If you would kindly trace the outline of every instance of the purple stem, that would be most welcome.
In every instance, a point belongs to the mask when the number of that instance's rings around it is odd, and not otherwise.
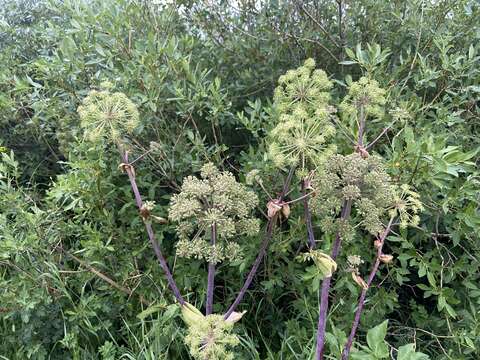
[[[367,150],[369,149],[389,130],[391,126],[387,126],[389,127],[384,128],[382,132],[370,143],[365,147],[365,150]]]
[[[305,195],[307,195],[307,190],[305,185],[305,181],[302,181],[301,188],[302,186],[302,194],[304,197],[302,201],[303,201],[304,213],[307,229],[308,241],[309,247],[311,250],[315,249],[316,245],[313,229],[311,214],[309,207],[309,197]]]
[[[258,254],[250,271],[242,287],[236,298],[230,307],[224,315],[224,319],[227,319],[232,313],[243,299],[255,275],[262,260],[265,255],[270,240],[272,236],[274,227],[278,216],[278,213],[268,219],[266,231]],[[281,193],[279,197],[279,201],[281,202],[287,193],[289,189],[292,178],[294,173],[295,167],[292,167],[284,183],[284,186]]]
[[[146,228],[149,239],[155,253],[162,269],[167,277],[167,281],[175,297],[182,306],[185,302],[177,286],[167,263],[155,238],[154,232],[150,222],[146,221],[144,223]],[[141,211],[143,203],[135,178],[135,175],[133,171],[133,167],[128,164],[128,153],[121,150],[121,154],[123,163],[128,165],[124,167],[129,178],[130,182],[135,198],[137,206]]]
[[[316,348],[315,359],[319,360],[323,358],[324,345],[325,339],[325,333],[327,316],[329,305],[329,293],[331,282],[332,277],[328,277],[323,280],[322,284],[320,297],[319,316],[317,330]],[[333,245],[332,250],[331,257],[334,261],[336,259],[339,253],[341,245],[341,237],[339,233],[337,233]],[[341,219],[345,219],[350,216],[351,206],[352,204],[350,200],[344,202],[342,209],[341,215]]]
[[[206,315],[211,315],[213,310],[214,290],[215,268],[215,262],[209,262],[208,267],[208,277],[207,290],[206,311]],[[211,227],[211,247],[215,246],[216,240],[216,224],[214,223]]]
[[[326,323],[329,304],[329,293],[331,282],[331,277],[323,279],[321,290],[320,299],[319,316],[317,330],[317,340],[315,358],[317,360],[323,359]],[[360,104],[357,143],[356,147],[360,150],[363,146],[363,141],[365,130],[365,124],[366,118],[363,104]],[[339,253],[341,245],[341,237],[337,232],[332,250],[331,257],[334,261]],[[341,216],[342,219],[347,219],[350,215],[352,203],[350,200],[344,202],[342,209]]]
[[[347,360],[349,356],[350,350],[354,340],[357,328],[358,328],[362,311],[364,307],[366,294],[371,285],[380,265],[380,255],[381,257],[385,238],[389,233],[391,229],[393,222],[393,216],[389,222],[386,228],[382,234],[380,238],[380,245],[377,250],[376,260],[371,270],[367,283],[367,288],[363,288],[360,296],[358,302],[358,304],[354,319],[349,337],[342,353],[342,360]]]

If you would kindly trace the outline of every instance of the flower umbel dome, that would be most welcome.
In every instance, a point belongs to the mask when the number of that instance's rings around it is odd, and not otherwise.
[[[250,236],[256,234],[259,230],[259,220],[251,216],[252,211],[258,204],[258,197],[243,185],[237,182],[232,173],[226,171],[221,172],[213,164],[209,163],[202,167],[200,178],[189,176],[184,179],[180,193],[174,195],[170,201],[169,218],[178,224],[177,231],[179,238],[177,245],[177,254],[182,257],[204,259],[210,262],[216,263],[227,259],[232,260],[239,257],[241,252],[240,245],[231,239],[243,235]],[[209,242],[211,228],[214,223],[216,227],[217,243],[212,246]]]
[[[111,93],[107,83],[102,83],[105,89],[99,90],[91,90],[78,108],[78,112],[80,119],[80,124],[85,132],[87,138],[93,141],[101,139],[109,140],[115,142],[125,135],[132,132],[139,125],[139,114],[136,106],[125,94],[118,92]]]
[[[274,100],[274,105],[278,113],[277,124],[269,134],[271,140],[269,148],[269,156],[279,168],[288,165],[299,165],[303,169],[311,166],[315,167],[321,163],[324,158],[335,152],[335,146],[329,143],[335,134],[335,127],[331,124],[330,119],[335,110],[329,103],[331,97],[329,91],[333,87],[324,70],[314,70],[315,64],[314,59],[307,59],[303,65],[295,70],[290,70],[279,78],[279,84],[275,91]]]

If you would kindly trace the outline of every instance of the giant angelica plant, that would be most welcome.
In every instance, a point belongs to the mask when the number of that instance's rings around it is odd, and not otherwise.
[[[297,201],[307,199],[311,194],[308,189],[308,185],[304,186],[305,194],[299,198],[289,201],[285,200],[296,172],[308,182],[309,169],[314,168],[320,164],[327,155],[335,150],[329,141],[335,133],[335,128],[331,125],[330,120],[332,109],[329,105],[330,91],[332,84],[323,70],[315,70],[315,62],[309,58],[302,66],[294,70],[290,70],[284,75],[280,77],[275,92],[273,105],[275,113],[272,119],[274,125],[270,132],[267,140],[270,145],[268,151],[269,157],[281,171],[287,170],[288,174],[283,183],[281,192],[272,197],[264,188],[260,174],[255,170],[247,176],[247,181],[258,184],[267,194],[269,198],[267,205],[267,223],[257,256],[237,296],[224,315],[225,320],[230,317],[245,295],[266,253],[276,225],[283,218],[288,218],[291,204]]]
[[[225,323],[238,319],[243,315],[234,311],[242,300],[255,275],[266,252],[276,224],[281,217],[285,218],[289,216],[291,204],[300,200],[304,201],[305,211],[309,212],[307,199],[312,193],[310,183],[312,171],[321,165],[327,157],[335,152],[335,146],[330,142],[336,132],[330,120],[334,109],[329,105],[331,84],[324,71],[315,70],[315,62],[310,58],[298,69],[289,71],[279,79],[279,84],[275,91],[274,106],[276,112],[274,128],[270,132],[268,154],[278,168],[290,170],[279,195],[270,199],[267,205],[267,226],[257,256],[235,300],[221,319],[212,312],[215,263],[238,255],[240,248],[237,243],[227,240],[233,236],[258,230],[257,220],[248,218],[248,213],[257,202],[256,196],[244,190],[242,186],[236,183],[231,174],[219,172],[215,167],[209,164],[202,169],[201,178],[188,177],[184,182],[181,193],[173,197],[170,212],[170,218],[178,223],[179,240],[176,253],[181,256],[200,258],[209,262],[206,317],[195,310],[198,321],[189,326],[189,343],[192,355],[202,358],[214,358],[221,339],[210,336],[220,328],[226,330]],[[301,177],[303,195],[298,199],[287,201],[285,196],[289,191],[295,173]],[[256,182],[263,188],[261,179],[256,172],[248,175],[248,182]],[[231,355],[221,346],[219,352],[224,358]],[[314,247],[313,229],[311,230],[310,247]],[[233,345],[235,341],[227,341],[227,345]],[[218,243],[218,239],[223,239],[223,243]],[[312,229],[311,221],[308,228]]]
[[[269,143],[268,154],[278,168],[288,166],[292,169],[297,169],[297,174],[301,179],[302,200],[307,227],[309,248],[313,251],[315,247],[315,241],[308,202],[311,188],[311,178],[316,169],[324,163],[325,159],[336,151],[336,146],[331,142],[336,132],[331,120],[334,116],[335,109],[330,104],[331,97],[330,92],[333,85],[323,70],[315,69],[315,63],[313,59],[307,59],[303,65],[295,70],[290,70],[279,78],[279,84],[274,93],[274,107],[277,112],[277,124],[269,133]],[[280,205],[274,201],[271,205]]]
[[[170,270],[167,262],[156,240],[151,221],[157,219],[152,213],[154,203],[150,201],[144,202],[137,186],[135,169],[133,165],[134,161],[129,162],[129,153],[126,139],[140,124],[139,113],[136,106],[125,94],[118,92],[111,92],[112,84],[104,82],[98,90],[91,90],[78,109],[80,120],[80,125],[84,132],[86,140],[103,145],[115,145],[118,149],[121,160],[119,168],[127,173],[140,215],[144,221],[149,240],[167,280],[168,284],[176,299],[181,305],[186,304],[184,300]]]
[[[316,173],[312,185],[316,195],[313,199],[313,209],[320,219],[320,227],[326,235],[331,234],[334,239],[330,249],[330,257],[323,260],[323,264],[332,264],[329,270],[324,273],[320,296],[320,302],[315,355],[315,359],[323,359],[327,316],[329,305],[329,297],[333,271],[338,266],[335,262],[340,252],[342,242],[361,241],[370,245],[375,254],[375,259],[369,276],[365,281],[359,271],[359,266],[362,261],[359,255],[348,254],[348,267],[351,273],[352,280],[362,288],[350,334],[342,354],[342,359],[347,359],[357,330],[365,302],[366,293],[372,283],[381,263],[390,263],[394,257],[383,253],[383,245],[396,219],[400,219],[400,226],[417,225],[419,221],[418,214],[422,208],[418,195],[406,185],[395,185],[387,172],[382,158],[376,155],[371,155],[369,151],[382,134],[366,145],[365,141],[368,124],[373,121],[382,121],[384,116],[385,92],[374,80],[362,76],[359,81],[352,83],[346,96],[340,105],[340,120],[338,125],[352,142],[352,153],[348,155],[333,154]],[[369,242],[369,236],[375,240]]]
[[[365,144],[365,137],[367,121],[381,121],[384,114],[385,92],[375,81],[365,77],[356,82],[352,83],[346,96],[339,106],[341,119],[337,119],[336,109],[330,104],[332,83],[323,70],[314,70],[315,64],[310,58],[298,69],[289,71],[279,78],[279,86],[275,89],[274,103],[277,114],[277,124],[270,132],[268,137],[269,145],[268,152],[275,165],[281,168],[286,166],[296,170],[300,180],[303,204],[309,251],[301,257],[305,260],[313,260],[324,279],[321,292],[316,347],[316,359],[323,357],[329,290],[333,273],[337,268],[336,259],[340,251],[341,241],[353,239],[360,226],[365,231],[376,236],[382,232],[384,227],[383,214],[395,207],[396,189],[385,170],[382,159],[377,156],[370,156],[368,150],[375,143]],[[310,208],[310,199],[314,196],[314,209],[321,219],[321,227],[325,234],[334,233],[334,241],[328,254],[317,247]],[[336,147],[333,142],[338,126],[352,143],[353,154],[346,156],[336,154]],[[268,205],[272,213],[283,209],[294,201],[285,203],[273,198]],[[365,283],[357,271],[352,271],[352,278],[359,284]],[[352,205],[355,216],[351,219]]]
[[[190,176],[185,179],[180,192],[172,197],[168,218],[176,223],[179,240],[177,244],[177,255],[187,258],[204,259],[208,264],[207,294],[205,315],[186,301],[181,294],[155,236],[152,224],[155,220],[164,224],[167,220],[154,215],[155,202],[143,200],[137,185],[134,163],[140,159],[129,161],[129,138],[140,124],[139,113],[133,102],[120,92],[112,92],[110,83],[102,83],[100,90],[91,90],[78,109],[80,123],[85,135],[85,139],[100,146],[116,145],[122,161],[118,167],[128,175],[140,216],[143,220],[149,240],[167,280],[169,286],[176,300],[180,304],[183,318],[188,327],[188,333],[185,340],[193,357],[197,359],[234,359],[232,348],[239,343],[238,337],[232,333],[233,324],[241,318],[242,314],[231,311],[226,314],[213,314],[215,265],[221,262],[238,259],[242,255],[241,246],[237,240],[240,236],[257,234],[259,227],[259,221],[250,215],[258,203],[258,197],[237,181],[231,173],[219,171],[213,164],[209,163],[203,166],[199,178]]]
[[[204,259],[208,264],[208,272],[205,316],[189,304],[183,311],[189,331],[185,341],[189,346],[191,355],[198,359],[234,359],[233,354],[229,351],[230,347],[237,345],[239,341],[237,337],[231,333],[233,322],[237,321],[242,315],[234,312],[226,318],[220,314],[213,314],[214,293],[215,285],[215,265],[221,262],[237,260],[242,256],[242,248],[238,241],[243,235],[250,236],[255,235],[259,229],[259,220],[251,216],[252,211],[258,204],[258,197],[243,185],[237,182],[233,174],[225,171],[221,172],[213,164],[209,163],[201,168],[200,178],[189,176],[184,179],[180,192],[172,197],[169,212],[169,218],[177,224],[177,232],[179,240],[177,244],[177,255],[186,258]],[[195,320],[189,321],[190,316]]]
[[[201,169],[200,178],[190,176],[184,180],[180,193],[172,196],[169,219],[177,223],[177,256],[200,259],[208,263],[206,306],[205,315],[184,300],[155,238],[151,221],[166,221],[153,215],[153,202],[142,200],[136,181],[134,161],[130,161],[126,138],[139,124],[139,115],[135,106],[124,94],[111,92],[107,85],[101,90],[94,90],[87,96],[78,110],[82,127],[90,141],[114,143],[117,147],[122,161],[119,167],[127,173],[141,217],[144,221],[148,237],[174,295],[181,306],[183,317],[188,327],[188,334],[185,339],[192,356],[197,359],[234,359],[232,349],[240,341],[232,332],[233,324],[244,314],[235,312],[252,281],[266,252],[276,224],[280,218],[289,216],[291,203],[303,201],[309,251],[302,257],[314,261],[324,277],[321,288],[315,359],[323,358],[326,322],[331,281],[342,241],[361,241],[369,235],[375,240],[370,242],[376,257],[366,281],[358,269],[362,259],[356,254],[348,254],[348,265],[352,280],[362,289],[350,334],[341,358],[347,359],[358,327],[367,292],[381,264],[393,261],[392,255],[383,254],[383,245],[397,218],[401,227],[419,223],[418,213],[422,208],[418,195],[405,185],[397,186],[388,176],[382,158],[368,153],[381,134],[365,144],[365,136],[369,120],[382,121],[386,94],[375,81],[364,77],[351,85],[347,95],[339,107],[341,120],[337,119],[336,110],[331,104],[330,91],[332,84],[323,71],[314,69],[315,63],[308,59],[303,66],[281,77],[274,97],[275,123],[267,138],[269,145],[268,154],[278,168],[289,170],[280,193],[267,203],[267,224],[257,256],[243,285],[234,301],[223,315],[213,313],[216,265],[221,262],[233,260],[241,256],[241,245],[237,239],[243,235],[252,235],[258,231],[258,221],[250,215],[258,202],[256,195],[237,182],[232,174],[218,170],[213,164],[207,164]],[[323,243],[321,249],[317,249],[310,211],[311,204],[320,221],[320,226],[324,234],[332,234],[334,239],[327,254],[328,244]],[[333,139],[339,126],[352,142],[352,153],[348,155],[337,154]],[[299,178],[302,195],[294,200],[286,200],[295,174]],[[263,187],[261,179],[256,172],[248,177]]]

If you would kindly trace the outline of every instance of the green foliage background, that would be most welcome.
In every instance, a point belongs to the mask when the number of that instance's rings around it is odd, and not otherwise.
[[[389,251],[396,259],[393,265],[381,269],[382,286],[370,290],[358,340],[365,347],[356,358],[379,359],[398,353],[398,358],[415,359],[406,344],[413,343],[432,359],[478,359],[480,355],[480,233],[479,192],[480,4],[473,0],[420,1],[351,0],[274,1],[180,1],[166,5],[145,0],[0,0],[0,146],[4,146],[0,169],[0,356],[7,359],[190,359],[182,341],[185,331],[162,274],[149,245],[127,181],[117,167],[120,160],[114,151],[82,142],[76,110],[89,89],[108,79],[138,105],[141,116],[141,136],[135,137],[136,154],[141,155],[154,140],[156,149],[135,165],[140,188],[146,198],[157,201],[157,214],[166,218],[168,201],[185,176],[195,172],[209,160],[243,178],[250,169],[261,169],[266,186],[274,192],[280,191],[282,175],[265,158],[265,135],[272,127],[272,94],[279,76],[311,56],[335,83],[334,99],[342,99],[348,83],[369,72],[387,91],[389,107],[408,110],[409,118],[394,124],[376,148],[387,159],[389,171],[395,179],[412,185],[419,192],[426,208],[418,228],[400,231],[389,238]],[[237,328],[241,341],[237,355],[239,359],[311,359],[315,343],[319,280],[294,257],[306,246],[306,232],[299,208],[293,208],[291,218],[277,231],[262,268],[241,307],[248,311]],[[170,260],[177,282],[190,303],[202,306],[207,268],[200,262],[174,259],[174,225],[156,225],[157,235]],[[327,336],[330,359],[338,356],[338,347],[352,321],[359,290],[347,276],[340,276],[335,283]],[[254,259],[261,235],[246,242],[244,260],[220,267],[215,309],[220,314],[232,300]],[[373,254],[359,241],[348,244],[343,253],[361,254],[370,264]],[[367,135],[371,139],[392,121],[389,114],[384,122],[372,124]],[[373,352],[377,340],[386,336],[388,351]],[[339,132],[337,142],[342,151],[350,146]],[[388,331],[373,327],[388,318]],[[104,281],[99,272],[117,285]],[[316,226],[317,239],[323,236]]]

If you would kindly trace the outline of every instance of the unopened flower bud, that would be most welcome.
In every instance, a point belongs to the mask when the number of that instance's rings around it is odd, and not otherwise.
[[[167,219],[165,219],[165,218],[153,215],[150,215],[152,219],[156,222],[161,224],[165,224],[168,223]]]
[[[239,313],[240,312],[235,312],[235,311],[231,313],[225,321],[227,322],[234,323],[239,321],[247,311],[246,310]]]
[[[118,167],[121,171],[125,173],[125,172],[130,171],[135,177],[135,170],[133,166],[129,164],[124,163],[120,163]]]
[[[305,190],[309,190],[312,191],[314,190],[312,185],[312,181],[310,177],[308,177],[308,178],[304,180],[304,186]]]
[[[393,257],[392,255],[382,254],[379,258],[381,262],[385,263],[383,264],[388,264],[392,262],[393,261]]]
[[[283,204],[282,209],[283,210],[281,210],[284,217],[287,218],[289,217],[291,211],[290,208],[289,204],[285,204],[287,203]]]
[[[276,213],[282,209],[282,207],[279,203],[281,202],[277,199],[276,199],[269,201],[267,204],[267,214],[269,218],[271,218],[276,215]]]
[[[356,273],[357,272],[352,272],[352,277],[355,282],[361,287],[364,289],[368,289],[368,285],[361,276]]]
[[[191,326],[203,320],[205,317],[199,310],[192,305],[186,302],[181,306],[182,317],[184,321],[187,325]]]

